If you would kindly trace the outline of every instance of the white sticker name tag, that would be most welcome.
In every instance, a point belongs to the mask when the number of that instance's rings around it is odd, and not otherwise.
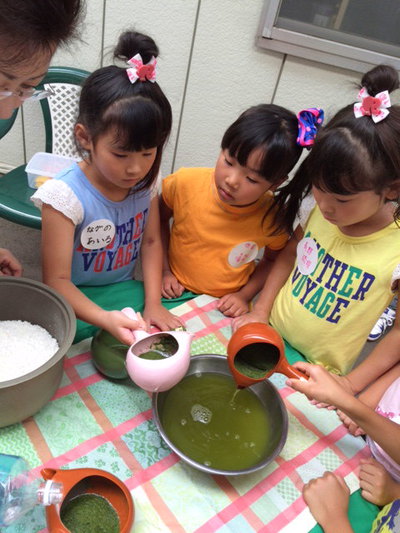
[[[317,265],[318,259],[318,250],[317,245],[314,239],[307,237],[309,238],[304,238],[298,243],[297,248],[297,266],[301,274],[308,275],[314,272]]]
[[[235,268],[239,267],[254,260],[257,256],[259,249],[255,241],[248,241],[239,244],[234,247],[230,252],[228,257],[228,261],[229,265]]]
[[[115,234],[115,226],[111,220],[105,219],[100,219],[94,221],[90,223],[82,230],[81,237],[81,243],[84,248],[94,250],[103,248],[110,244],[114,238]]]

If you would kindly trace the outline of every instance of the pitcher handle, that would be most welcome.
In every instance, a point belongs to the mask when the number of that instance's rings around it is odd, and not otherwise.
[[[289,378],[299,379],[304,381],[309,379],[309,376],[299,370],[288,364],[283,371],[284,374]]]
[[[137,314],[136,313],[132,307],[126,307],[122,309],[122,312],[129,318],[133,320],[138,320]]]
[[[135,338],[134,344],[135,343],[149,336],[148,332],[142,329],[134,329],[136,330],[132,330]],[[129,318],[133,320],[138,320],[138,318],[137,314],[132,307],[126,307],[122,309],[122,312]]]

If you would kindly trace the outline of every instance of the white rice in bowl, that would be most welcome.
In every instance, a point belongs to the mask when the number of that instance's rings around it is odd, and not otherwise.
[[[59,348],[57,341],[49,334],[47,330],[38,325],[34,325],[26,321],[16,320],[8,320],[4,321],[0,321],[0,382],[6,381],[21,377],[38,368],[45,363],[56,353]]]

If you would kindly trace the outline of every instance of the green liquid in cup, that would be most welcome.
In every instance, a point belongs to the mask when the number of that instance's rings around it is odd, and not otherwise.
[[[166,357],[166,355],[162,355],[164,354],[158,351],[157,351],[150,350],[150,351],[140,354],[139,357],[143,359],[154,360],[158,360],[165,359]]]
[[[176,340],[173,336],[168,334],[163,336],[162,334],[157,336],[155,341],[150,345],[150,350],[141,353],[137,356],[143,359],[153,360],[157,360],[164,359],[173,355],[177,352],[178,348],[178,344]]]
[[[118,514],[106,498],[96,494],[86,493],[75,497],[62,505],[60,515],[62,521],[71,533],[120,533],[120,526]]]
[[[240,373],[250,378],[256,379],[260,379],[266,376],[275,367],[279,360],[279,350],[274,345],[266,343],[252,343],[239,350],[234,359],[234,366]]]
[[[173,444],[188,457],[199,463],[216,469],[229,471],[246,469],[255,466],[269,455],[270,435],[270,424],[266,409],[256,395],[249,389],[238,390],[235,383],[230,376],[212,373],[203,373],[186,377],[168,392],[161,414],[161,421],[166,434]]]
[[[157,338],[150,346],[151,350],[155,350],[160,352],[164,354],[164,357],[167,357],[171,355],[175,354],[178,349],[178,343],[176,339],[170,334],[164,335],[160,334]]]

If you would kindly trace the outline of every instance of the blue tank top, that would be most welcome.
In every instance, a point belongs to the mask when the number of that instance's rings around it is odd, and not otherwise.
[[[103,196],[88,180],[77,163],[71,167],[63,171],[55,178],[64,181],[74,192],[82,204],[84,214],[82,222],[75,228],[71,278],[75,285],[101,286],[132,279],[135,264],[139,254],[142,238],[150,207],[150,190],[130,194],[121,202],[112,201]]]

